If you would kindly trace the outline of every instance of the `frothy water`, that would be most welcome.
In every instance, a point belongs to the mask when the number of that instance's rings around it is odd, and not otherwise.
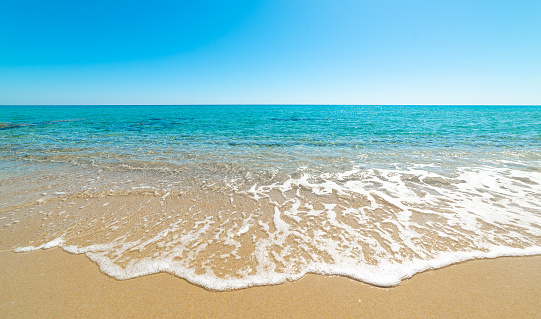
[[[158,272],[168,272],[210,289],[227,290],[299,279],[307,273],[344,275],[378,286],[393,286],[419,272],[474,258],[541,254],[541,109],[537,107],[442,107],[248,106],[142,107],[63,107],[5,108],[0,127],[0,194],[1,249],[22,252],[59,246],[71,253],[83,253],[98,264],[103,272],[120,280]]]

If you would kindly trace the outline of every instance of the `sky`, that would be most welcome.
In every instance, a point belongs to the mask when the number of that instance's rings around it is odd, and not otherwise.
[[[455,0],[451,1],[429,0],[252,0],[144,1],[0,0],[0,104],[357,104],[526,104],[541,105],[541,0]]]

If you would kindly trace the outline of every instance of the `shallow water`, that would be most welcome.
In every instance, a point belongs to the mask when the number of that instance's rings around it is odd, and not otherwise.
[[[516,106],[92,106],[2,107],[0,117],[0,249],[22,251],[59,246],[72,253],[84,253],[99,264],[104,272],[121,280],[164,270],[209,288],[221,290],[276,283],[301,278],[305,273],[340,274],[381,286],[394,285],[418,272],[469,259],[513,255],[541,254],[541,107]]]

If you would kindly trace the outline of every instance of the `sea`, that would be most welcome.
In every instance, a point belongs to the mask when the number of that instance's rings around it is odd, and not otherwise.
[[[541,106],[251,105],[47,106],[0,106],[0,250],[20,253],[57,247],[74,254],[83,254],[96,263],[104,274],[123,280],[164,271],[211,290],[230,290],[297,280],[309,273],[346,276],[375,286],[392,287],[417,273],[472,259],[541,254]]]

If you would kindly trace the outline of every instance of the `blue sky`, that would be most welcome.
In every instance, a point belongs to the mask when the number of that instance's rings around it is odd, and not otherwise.
[[[489,1],[464,0],[401,1],[382,0],[374,1],[306,0],[239,1],[146,1],[0,0],[0,104],[541,104],[541,0]]]

